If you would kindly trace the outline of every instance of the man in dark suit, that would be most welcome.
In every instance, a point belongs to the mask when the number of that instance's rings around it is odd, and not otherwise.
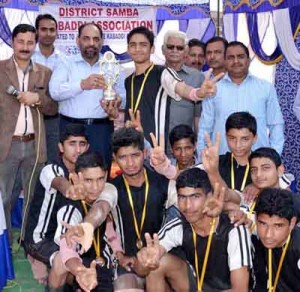
[[[43,114],[52,115],[57,114],[57,104],[50,98],[48,90],[48,85],[51,74],[50,70],[43,66],[32,62],[31,58],[36,45],[36,31],[33,26],[26,24],[20,24],[13,29],[12,40],[13,56],[9,59],[0,61],[0,157],[0,189],[3,201],[7,226],[11,240],[11,224],[10,220],[11,208],[11,194],[15,179],[18,169],[21,173],[22,181],[24,192],[24,214],[26,214],[26,209],[30,201],[30,191],[34,188],[35,174],[41,165],[47,160]]]

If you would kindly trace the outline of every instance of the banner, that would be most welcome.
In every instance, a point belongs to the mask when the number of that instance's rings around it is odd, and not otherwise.
[[[125,44],[127,35],[133,28],[140,26],[144,26],[155,32],[156,30],[156,8],[152,7],[115,7],[93,6],[69,6],[47,5],[44,5],[40,7],[40,14],[49,13],[57,19],[58,29],[58,37],[56,41],[56,47],[61,51],[68,55],[77,54],[79,50],[76,44],[76,38],[78,34],[78,28],[83,24],[87,22],[93,22],[97,24],[102,28],[103,34],[104,44],[109,46],[113,43]]]

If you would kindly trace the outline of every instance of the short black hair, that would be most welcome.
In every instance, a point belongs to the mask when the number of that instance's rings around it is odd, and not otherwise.
[[[204,43],[198,39],[194,38],[192,40],[191,38],[188,42],[188,47],[190,48],[194,47],[198,47],[202,48],[202,49],[205,54],[205,43]]]
[[[189,187],[194,188],[200,188],[203,190],[205,194],[207,194],[212,191],[212,188],[207,174],[205,171],[195,167],[187,169],[180,173],[176,180],[176,187],[177,191],[181,188]]]
[[[91,152],[87,152],[83,153],[78,157],[76,162],[75,165],[75,172],[77,173],[85,169],[89,168],[93,168],[100,167],[103,171],[107,171],[107,167],[105,162],[101,155],[99,153]]]
[[[242,129],[246,128],[247,129],[255,136],[257,133],[257,123],[255,117],[253,116],[248,112],[237,112],[233,113],[227,118],[225,126],[226,130],[226,134],[230,129]]]
[[[290,191],[278,188],[265,188],[259,194],[256,202],[255,211],[257,215],[264,214],[271,216],[275,215],[276,216],[287,219],[289,222],[293,217],[297,217],[296,210],[294,204],[293,195]]]
[[[17,25],[13,30],[12,35],[12,40],[14,40],[14,39],[19,33],[23,33],[30,32],[35,34],[35,39],[37,42],[37,32],[34,26],[33,26],[29,24],[21,24]]]
[[[228,49],[228,48],[233,47],[239,46],[240,47],[243,49],[247,56],[248,59],[250,57],[249,50],[242,42],[236,41],[231,41],[233,42],[229,42],[225,50],[225,56],[226,54],[226,53]]]
[[[70,136],[79,137],[84,137],[88,142],[88,138],[84,125],[78,124],[67,124],[64,129],[60,132],[60,143],[62,143],[67,140]]]
[[[249,157],[249,162],[251,166],[251,161],[256,158],[267,158],[271,160],[275,165],[278,168],[282,163],[280,156],[275,149],[268,147],[261,147],[252,152]]]
[[[143,26],[140,26],[133,29],[128,33],[127,38],[127,43],[128,45],[131,39],[134,34],[141,34],[145,36],[148,40],[150,44],[151,49],[152,48],[154,44],[154,33],[150,30],[147,28]]]
[[[42,14],[38,15],[35,21],[35,27],[37,31],[39,28],[40,21],[45,20],[50,20],[55,22],[56,30],[57,28],[57,22],[55,18],[50,14]]]
[[[170,131],[169,137],[170,145],[173,146],[175,142],[176,142],[182,139],[188,138],[193,145],[195,145],[195,134],[193,130],[189,125],[181,124],[176,126]]]
[[[219,36],[214,36],[216,37],[213,37],[206,42],[205,49],[205,53],[206,55],[207,46],[212,43],[218,42],[222,42],[224,46],[224,55],[228,45],[228,41],[224,38]]]
[[[136,147],[143,152],[144,148],[144,137],[142,133],[133,128],[129,128],[123,127],[114,132],[112,136],[112,150],[114,154],[117,154],[118,150],[122,147],[127,147],[131,146]]]
[[[93,22],[88,22],[90,23],[85,23],[79,26],[78,31],[78,37],[80,37],[82,32],[85,27],[92,25],[96,27],[99,31],[99,33],[102,40],[103,36],[103,32],[100,26],[97,24]]]

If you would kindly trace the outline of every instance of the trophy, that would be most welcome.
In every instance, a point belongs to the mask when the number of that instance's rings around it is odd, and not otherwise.
[[[100,69],[100,75],[103,75],[106,81],[107,88],[103,90],[103,98],[108,101],[113,100],[116,98],[116,93],[113,87],[116,83],[120,74],[119,60],[116,60],[115,56],[112,52],[108,51],[104,53],[103,58],[99,61]]]

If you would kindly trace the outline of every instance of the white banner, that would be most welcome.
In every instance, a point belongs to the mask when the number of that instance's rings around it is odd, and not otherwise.
[[[124,46],[126,43],[126,35],[134,28],[140,26],[144,26],[156,33],[156,7],[117,7],[89,6],[82,5],[80,6],[69,6],[47,5],[42,5],[40,8],[40,14],[48,13],[54,16],[58,24],[58,36],[55,45],[58,49],[68,55],[78,53],[78,48],[76,44],[76,38],[78,34],[78,28],[83,24],[87,22],[93,22],[99,25],[102,29],[103,33],[104,45],[119,44]]]

